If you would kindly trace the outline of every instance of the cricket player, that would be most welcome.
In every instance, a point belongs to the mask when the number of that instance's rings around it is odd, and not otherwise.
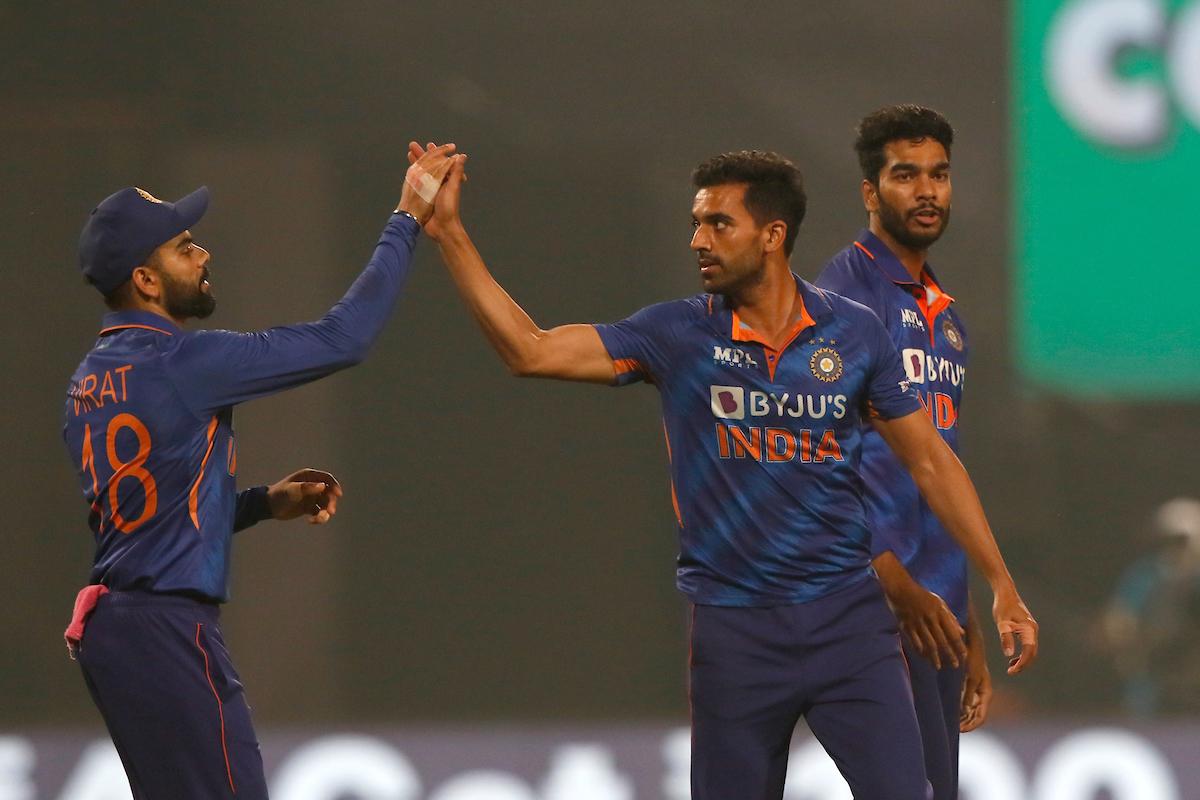
[[[866,305],[877,314],[902,357],[905,372],[942,440],[957,453],[959,417],[969,349],[967,335],[953,302],[927,262],[928,250],[944,233],[950,217],[952,195],[950,157],[954,129],[939,112],[912,104],[882,108],[861,120],[855,145],[863,175],[861,190],[869,226],[827,264],[815,284]],[[899,623],[922,738],[927,774],[937,800],[957,799],[959,733],[977,728],[985,720],[992,691],[980,626],[969,603],[966,554],[923,499],[906,467],[871,424],[863,424],[861,472],[864,480],[864,503],[872,540],[873,564]]]
[[[338,303],[318,321],[249,333],[185,329],[188,319],[209,317],[215,307],[207,251],[194,240],[191,229],[206,212],[209,196],[205,186],[172,204],[138,188],[123,188],[94,208],[80,236],[80,267],[110,309],[94,344],[71,378],[65,408],[64,440],[82,488],[96,545],[89,586],[80,592],[66,636],[122,760],[135,798],[159,800],[268,797],[263,767],[247,701],[219,628],[219,606],[227,600],[232,534],[267,518],[326,522],[336,513],[341,487],[329,473],[304,469],[271,486],[235,491],[237,456],[232,420],[234,405],[304,384],[360,362],[378,336],[408,280],[413,249],[455,146],[430,147],[409,169],[399,203],[364,270]],[[298,601],[305,601],[304,586],[295,586]]]
[[[801,715],[835,761],[857,799],[922,800],[930,796],[910,689],[893,616],[871,568],[871,541],[859,474],[863,420],[867,418],[907,466],[930,505],[979,568],[995,594],[994,616],[1013,671],[1021,670],[1037,656],[1037,626],[1014,587],[966,471],[929,422],[882,324],[870,309],[801,280],[790,271],[790,257],[806,202],[798,170],[778,154],[750,151],[714,156],[695,169],[691,243],[704,294],[653,305],[616,324],[539,328],[492,277],[458,216],[465,161],[457,156],[427,229],[464,300],[513,374],[620,385],[648,380],[660,391],[680,545],[676,583],[692,602],[690,689],[692,708],[692,797],[696,800],[777,800],[782,796],[790,738]],[[425,152],[413,142],[410,161]]]

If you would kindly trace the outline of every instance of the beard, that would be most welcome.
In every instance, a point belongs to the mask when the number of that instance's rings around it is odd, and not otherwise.
[[[215,311],[216,299],[210,292],[206,293],[201,287],[201,282],[207,279],[209,274],[206,268],[202,277],[195,285],[177,279],[160,270],[164,289],[164,305],[169,314],[176,319],[205,319]]]
[[[880,223],[884,230],[903,246],[913,250],[926,250],[940,238],[948,225],[950,217],[950,208],[930,205],[919,206],[906,213],[888,204],[880,196],[879,201],[879,215]],[[936,208],[940,213],[940,225],[935,229],[927,231],[913,231],[907,224],[908,218],[923,208]]]
[[[741,257],[724,261],[717,261],[722,274],[705,287],[706,291],[729,298],[737,298],[747,290],[761,283],[766,275],[766,260]],[[715,260],[711,254],[706,257]]]

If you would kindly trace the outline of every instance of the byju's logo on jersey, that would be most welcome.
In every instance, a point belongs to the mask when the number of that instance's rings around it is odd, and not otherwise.
[[[742,387],[710,385],[712,411],[715,417],[722,419],[735,419],[739,420],[745,418],[745,389]]]
[[[925,324],[918,312],[911,309],[900,309],[902,326],[908,328],[912,328],[925,331]]]
[[[758,367],[758,364],[749,353],[741,349],[717,346],[713,346],[713,359],[714,363],[742,368]]]
[[[902,361],[909,383],[918,384],[940,381],[956,387],[962,385],[965,379],[965,367],[946,358],[932,355],[919,348],[906,348],[901,351]]]
[[[907,378],[912,383],[924,383],[926,374],[926,353],[923,349],[913,348],[907,348],[902,350],[902,360]]]

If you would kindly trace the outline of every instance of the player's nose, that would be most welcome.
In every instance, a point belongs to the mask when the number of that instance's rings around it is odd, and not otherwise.
[[[930,176],[926,175],[919,175],[916,179],[916,197],[921,198],[931,198],[936,196],[937,192],[937,186]]]

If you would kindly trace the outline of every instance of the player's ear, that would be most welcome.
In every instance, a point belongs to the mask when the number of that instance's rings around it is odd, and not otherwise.
[[[134,268],[131,278],[133,286],[139,295],[147,299],[156,299],[160,297],[162,289],[160,276],[157,271],[147,265],[141,265]]]
[[[783,248],[787,232],[787,224],[781,220],[775,220],[766,226],[767,237],[764,243],[764,250],[767,252],[773,252],[784,249]]]
[[[870,181],[864,178],[861,184],[861,191],[864,207],[868,213],[873,213],[879,210],[879,201],[878,186]]]

